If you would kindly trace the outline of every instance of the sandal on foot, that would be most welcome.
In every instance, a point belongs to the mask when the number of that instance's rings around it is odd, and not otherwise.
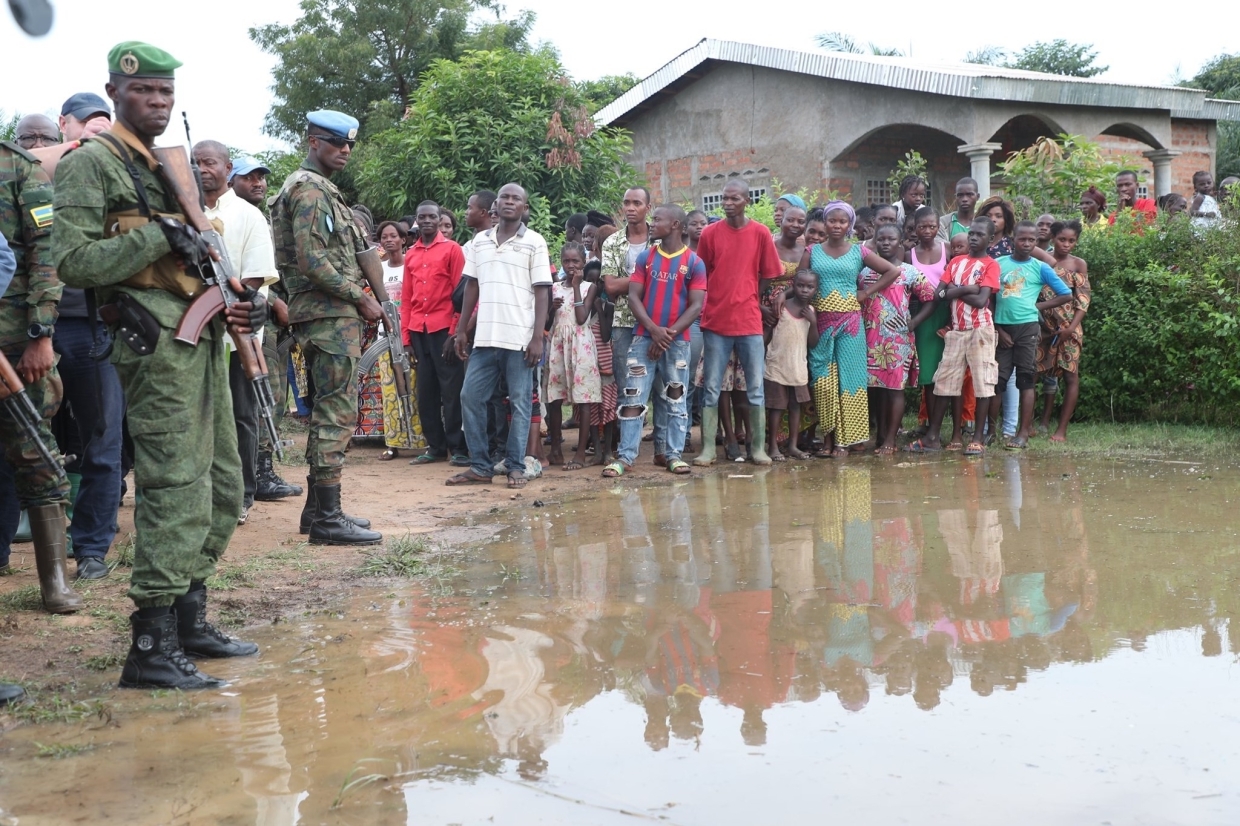
[[[606,465],[601,473],[604,478],[617,478],[621,477],[626,473],[627,469],[623,462],[615,461]]]
[[[937,452],[941,452],[944,448],[937,446],[932,446],[928,445],[921,439],[917,439],[904,447],[903,451],[917,454],[921,454]]]
[[[1019,451],[1027,449],[1028,445],[1028,439],[1025,437],[1013,437],[1005,442],[1004,447],[1005,449],[1013,451]]]
[[[481,485],[490,485],[492,481],[492,477],[479,475],[470,470],[468,470],[449,478],[445,481],[445,485],[450,486]]]
[[[672,459],[667,464],[667,470],[674,474],[680,475],[691,474],[691,466],[686,462],[680,459]]]
[[[512,471],[507,474],[507,487],[511,489],[517,489],[524,488],[528,481],[528,477],[524,471]]]
[[[963,455],[967,457],[979,457],[985,454],[986,446],[978,442],[971,442],[965,449]]]
[[[958,441],[954,441],[947,443],[945,450],[954,452],[963,450],[964,446],[962,442]]]
[[[566,472],[579,470],[583,468],[583,464],[575,460],[571,460],[564,464],[561,469]]]
[[[398,457],[398,451],[393,448],[388,448],[381,453],[378,457],[378,461],[390,461]]]
[[[428,453],[424,453],[419,455],[409,462],[412,465],[422,465],[441,462],[447,457],[438,457]]]
[[[890,445],[884,445],[875,449],[874,454],[880,456],[888,456],[893,455],[896,451],[895,447]]]

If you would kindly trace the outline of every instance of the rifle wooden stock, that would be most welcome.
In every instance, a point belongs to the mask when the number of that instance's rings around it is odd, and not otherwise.
[[[31,442],[43,461],[59,480],[66,478],[66,473],[62,464],[55,457],[40,437],[37,426],[42,417],[31,401],[19,376],[4,354],[0,351],[0,408],[7,412],[19,429]]]
[[[202,234],[214,228],[202,208],[197,181],[193,173],[188,154],[183,146],[153,148],[152,153],[161,164],[163,181],[171,190],[180,207],[186,223]]]
[[[55,170],[61,158],[69,151],[79,146],[79,140],[46,147],[40,147],[29,150],[31,154],[40,160],[42,168],[47,172],[49,178],[54,178]]]
[[[0,351],[0,401],[4,401],[13,395],[24,391],[24,384],[4,354]]]
[[[379,258],[378,248],[371,247],[366,250],[356,254],[356,260],[362,272],[365,281],[369,285],[376,300],[382,304],[391,300],[387,293],[384,283],[383,266]]]

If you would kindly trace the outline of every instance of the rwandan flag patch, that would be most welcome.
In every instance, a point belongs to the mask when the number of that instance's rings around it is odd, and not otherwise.
[[[53,207],[50,203],[42,206],[31,208],[30,213],[36,227],[41,229],[52,225],[53,221]]]

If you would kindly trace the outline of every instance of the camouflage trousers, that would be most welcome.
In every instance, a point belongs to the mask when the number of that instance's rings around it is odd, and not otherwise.
[[[280,356],[278,348],[278,337],[283,330],[270,321],[264,328],[263,341],[263,352],[269,374],[268,378],[275,402],[273,417],[278,432],[288,404],[288,358]],[[273,452],[273,447],[265,426],[259,426],[259,446],[262,451]]]
[[[36,449],[34,442],[19,429],[16,421],[5,408],[0,407],[0,444],[3,448],[7,472],[0,474],[0,499],[20,502],[22,508],[67,501],[70,487],[68,480],[58,480],[56,474],[46,466]],[[40,418],[37,429],[40,438],[53,454],[57,454],[57,446],[50,430],[50,421],[61,405],[63,388],[57,369],[54,365],[43,378],[26,386],[26,391]],[[20,359],[22,350],[6,353],[11,364],[16,365]]]
[[[311,401],[310,427],[306,450],[311,479],[318,483],[339,484],[345,460],[345,452],[357,423],[357,367],[361,354],[362,322],[355,318],[329,318],[300,323],[294,326],[294,334],[304,356],[309,380],[315,391]]]
[[[196,347],[174,341],[172,329],[163,329],[154,353],[141,357],[118,341],[112,356],[127,402],[127,421],[134,448],[134,474],[136,486],[135,561],[128,595],[139,608],[167,606],[187,592],[191,583],[211,576],[236,527],[243,496],[242,476],[221,323],[213,320],[214,339],[204,337]]]

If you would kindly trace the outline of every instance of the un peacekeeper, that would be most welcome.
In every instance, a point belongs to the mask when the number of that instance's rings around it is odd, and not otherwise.
[[[63,388],[55,363],[52,339],[62,287],[48,253],[54,214],[52,183],[38,160],[26,150],[11,142],[0,143],[0,231],[8,240],[16,259],[15,274],[0,299],[0,348],[18,374],[40,418],[36,430],[45,447],[55,449],[49,422],[61,404]],[[67,585],[65,512],[70,488],[69,481],[44,464],[33,440],[19,429],[15,418],[0,412],[0,443],[4,449],[4,459],[0,461],[0,569],[7,568],[11,542],[17,533],[19,504],[28,511],[43,605],[51,613],[69,613],[82,608],[82,599]]]
[[[203,241],[184,221],[150,151],[169,123],[175,99],[174,70],[183,65],[166,52],[148,44],[130,41],[116,45],[108,55],[109,82],[105,88],[115,107],[115,125],[64,156],[57,169],[57,224],[51,254],[66,285],[93,290],[116,342],[111,355],[127,400],[127,416],[135,454],[134,470],[137,491],[135,559],[129,594],[137,609],[131,616],[132,644],[120,678],[120,686],[189,689],[220,687],[225,683],[199,672],[187,657],[233,657],[257,653],[257,645],[229,638],[206,621],[206,579],[211,576],[235,529],[242,504],[242,479],[224,348],[223,319],[217,316],[205,327],[197,347],[174,341],[174,328],[205,284],[181,265]],[[227,310],[227,323],[242,335],[265,322],[266,303],[247,291],[246,299]]]
[[[289,295],[288,318],[296,340],[303,352],[309,379],[314,388],[306,453],[309,468],[307,499],[300,524],[313,544],[368,545],[382,541],[382,534],[368,529],[369,521],[343,514],[341,503],[341,477],[347,445],[357,423],[357,364],[361,354],[362,319],[373,323],[384,316],[377,300],[362,290],[363,276],[355,256],[370,246],[356,227],[351,209],[329,177],[346,166],[357,137],[358,120],[340,112],[323,110],[308,114],[308,156],[298,171],[289,176],[272,203],[272,221],[277,267]]]

